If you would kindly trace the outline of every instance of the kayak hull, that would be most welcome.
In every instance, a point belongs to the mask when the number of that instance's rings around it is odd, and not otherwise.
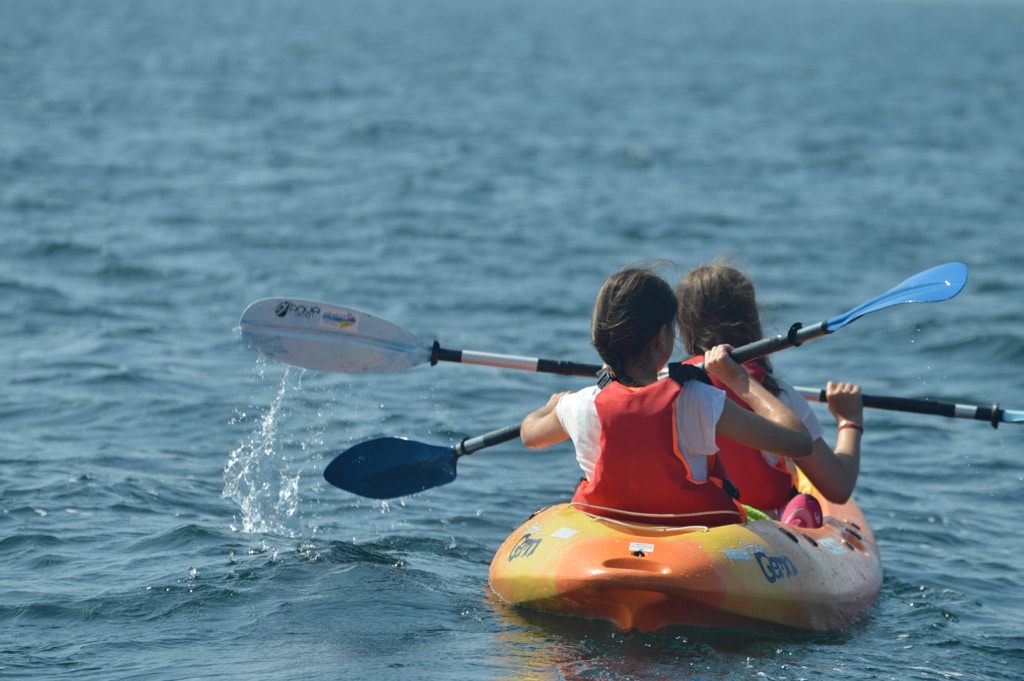
[[[684,528],[619,523],[592,515],[569,504],[554,505],[536,513],[505,540],[492,560],[488,579],[493,592],[506,603],[536,611],[608,621],[621,629],[650,632],[670,625],[774,633],[838,631],[864,617],[877,598],[884,575],[875,538],[855,501],[840,505],[822,504],[826,520],[822,528],[798,528],[767,519],[713,528],[696,527]]]

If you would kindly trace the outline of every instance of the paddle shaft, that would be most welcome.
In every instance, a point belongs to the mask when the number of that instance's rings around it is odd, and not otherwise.
[[[933,400],[870,395],[862,394],[864,407],[906,412],[936,415],[953,418],[960,418],[984,421],[990,423],[994,429],[1002,422],[1018,423],[1024,421],[1024,412],[1009,412],[994,404],[988,407],[955,403],[938,402]],[[807,401],[826,402],[826,390],[802,387],[795,388]]]
[[[435,366],[439,361],[443,361],[575,376],[594,377],[602,367],[600,365],[490,353],[466,350],[457,350],[442,348],[436,340],[432,349],[430,363]],[[762,339],[735,349],[729,355],[738,362],[744,363],[790,347],[794,347],[832,332],[827,328],[828,322],[821,322],[812,326],[804,327],[795,323],[787,334]]]
[[[552,360],[465,350],[455,350],[443,348],[435,341],[431,351],[430,364],[435,365],[440,361],[453,362],[566,375],[595,377],[601,367],[601,365],[585,364],[568,361]]]
[[[515,424],[500,428],[478,436],[466,438],[456,445],[452,445],[451,450],[456,457],[470,454],[481,449],[503,443],[515,439],[519,437],[521,424]]]
[[[960,263],[948,263],[917,274],[883,294],[833,318],[808,326],[796,323],[791,326],[787,333],[765,338],[734,349],[730,356],[738,362],[743,363],[831,334],[865,315],[900,304],[915,302],[937,302],[946,300],[958,294],[966,282],[967,268]],[[431,365],[440,360],[489,365],[571,375],[594,376],[600,367],[586,364],[444,349],[435,341],[431,357]]]
[[[940,302],[953,297],[961,291],[967,280],[967,267],[955,262],[934,267],[913,276],[886,292],[830,319],[806,327],[799,323],[794,323],[786,334],[762,339],[735,349],[730,355],[741,364],[790,347],[794,347],[832,333],[868,314],[900,304],[918,302]],[[465,351],[442,349],[436,340],[432,348],[431,365],[440,360],[496,366],[571,375],[594,376],[600,368],[594,365]]]

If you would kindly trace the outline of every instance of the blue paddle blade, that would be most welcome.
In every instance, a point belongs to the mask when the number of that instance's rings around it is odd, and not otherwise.
[[[966,265],[957,261],[937,266],[916,274],[883,294],[827,321],[825,331],[830,333],[870,313],[903,303],[920,303],[945,301],[957,295],[963,288],[967,281],[968,271]]]
[[[387,499],[410,495],[451,482],[456,478],[456,456],[450,447],[435,446],[401,438],[383,437],[360,443],[337,455],[324,471],[324,478],[332,485],[364,497]]]

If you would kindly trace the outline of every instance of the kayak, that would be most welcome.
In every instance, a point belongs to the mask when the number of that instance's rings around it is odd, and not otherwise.
[[[716,527],[674,527],[622,522],[599,517],[566,502],[539,510],[504,541],[491,562],[488,578],[492,590],[504,602],[533,611],[607,621],[624,630],[651,632],[671,625],[777,634],[838,631],[864,617],[877,599],[884,574],[876,541],[856,501],[833,505],[818,494],[825,520],[821,528],[797,527],[766,519]],[[800,491],[816,493],[806,480],[800,480]]]

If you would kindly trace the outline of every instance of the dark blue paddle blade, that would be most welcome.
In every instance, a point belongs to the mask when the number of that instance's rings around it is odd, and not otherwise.
[[[830,333],[854,321],[867,314],[899,304],[908,303],[938,302],[947,300],[957,295],[963,288],[967,280],[968,272],[966,265],[957,261],[937,266],[916,274],[885,293],[866,302],[841,315],[828,320],[825,330]]]
[[[384,437],[360,443],[337,455],[324,471],[324,478],[332,485],[364,497],[386,499],[406,496],[451,482],[456,478],[456,456],[450,447],[435,446],[401,438]]]

